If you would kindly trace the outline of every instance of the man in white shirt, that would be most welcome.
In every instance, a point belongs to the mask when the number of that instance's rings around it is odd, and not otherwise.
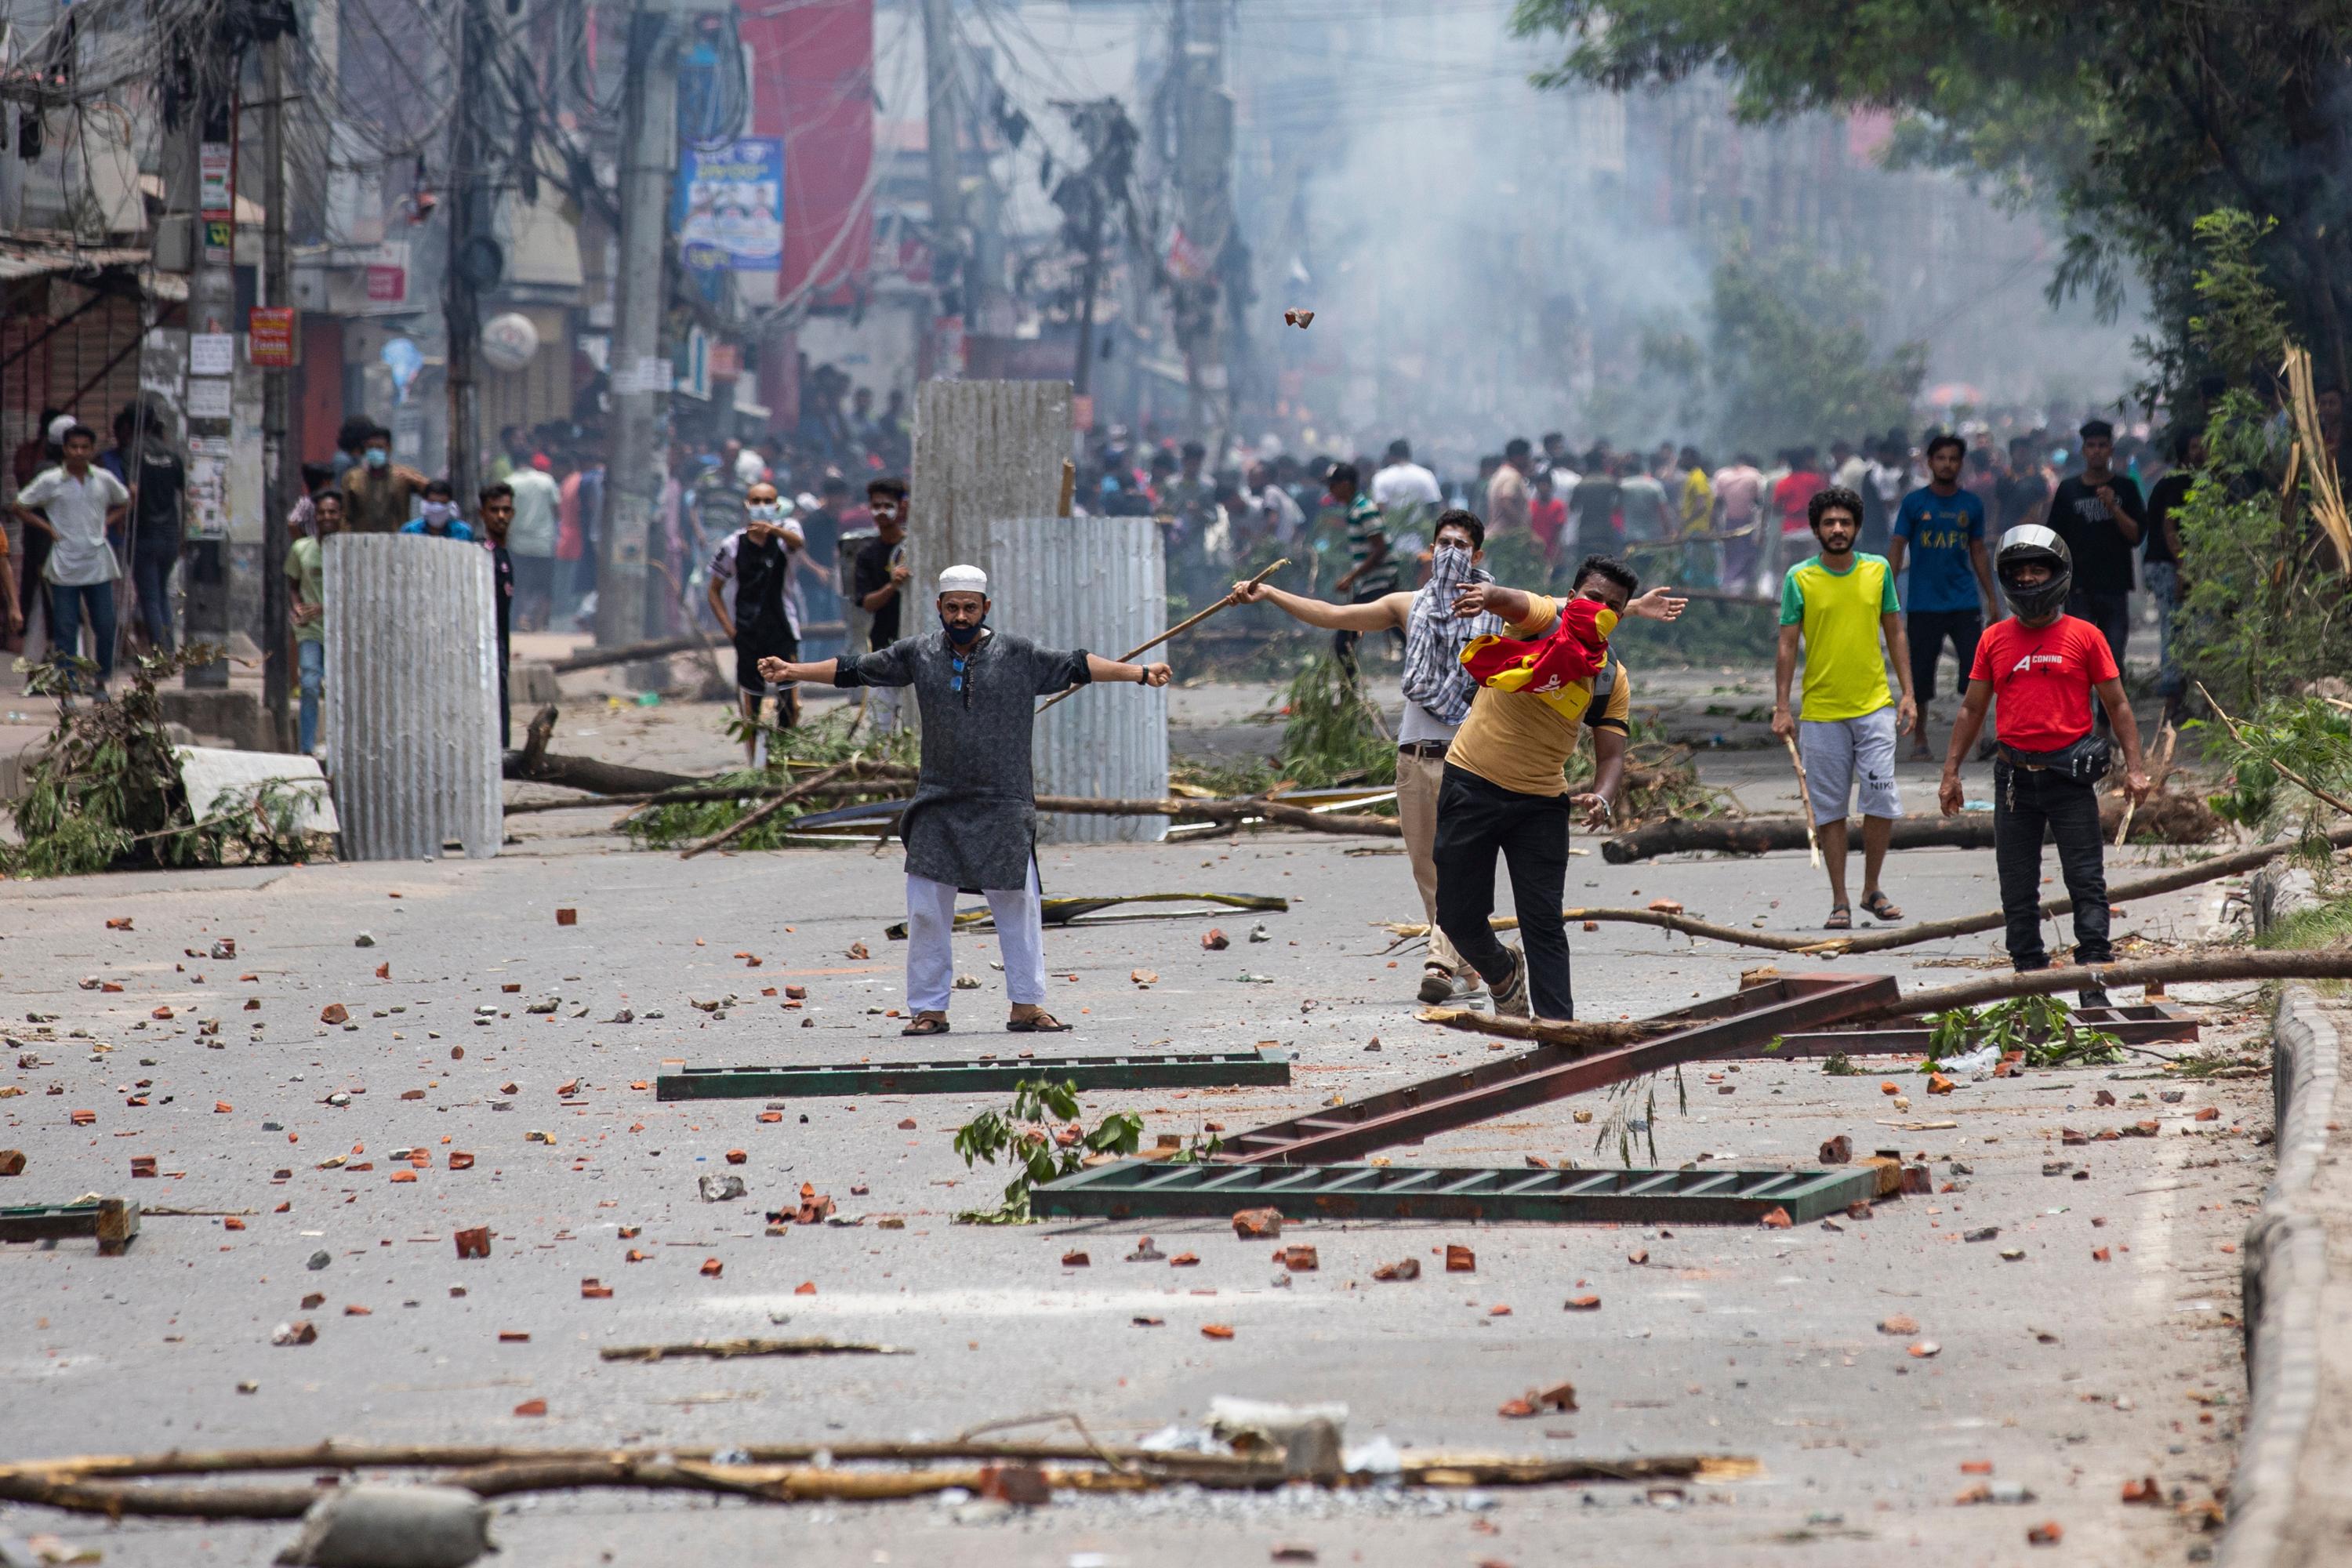
[[[1436,827],[1435,803],[1446,749],[1477,688],[1459,665],[1459,653],[1474,635],[1501,631],[1494,618],[1455,619],[1451,609],[1454,591],[1462,582],[1492,582],[1482,566],[1485,525],[1473,513],[1459,510],[1442,512],[1435,521],[1432,582],[1419,590],[1399,590],[1358,604],[1332,604],[1258,584],[1236,584],[1233,593],[1244,603],[1271,603],[1306,625],[1358,634],[1391,630],[1406,633],[1408,647],[1397,771],[1399,813],[1406,848],[1429,923],[1429,947],[1419,994],[1424,1003],[1484,1006],[1484,983],[1435,926],[1436,872],[1432,852]]]
[[[1401,437],[1388,444],[1384,466],[1375,473],[1369,494],[1386,518],[1391,536],[1434,517],[1443,505],[1442,493],[1433,471],[1412,460],[1409,443]]]
[[[53,618],[52,659],[79,655],[83,612],[88,612],[94,640],[100,694],[111,676],[116,636],[116,610],[113,584],[121,570],[107,539],[107,530],[126,515],[131,494],[121,481],[108,470],[93,464],[98,438],[91,428],[76,423],[64,434],[62,464],[42,471],[18,493],[14,510],[22,524],[51,537],[52,546],[45,567]]]
[[[1296,540],[1305,521],[1303,509],[1280,487],[1271,465],[1262,462],[1253,466],[1248,476],[1249,492],[1259,516],[1264,536],[1286,546]]]
[[[550,458],[543,452],[535,454],[507,480],[513,493],[514,517],[509,528],[508,547],[516,572],[515,620],[522,629],[543,629],[551,613],[561,491]]]

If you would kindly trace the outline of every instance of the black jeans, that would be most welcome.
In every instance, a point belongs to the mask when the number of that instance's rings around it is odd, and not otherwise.
[[[131,569],[139,616],[153,651],[169,654],[173,648],[173,620],[169,592],[170,579],[179,562],[178,542],[169,540],[161,547],[140,543],[132,552]]]
[[[1496,864],[1498,852],[1508,866],[1527,964],[1531,1010],[1538,1017],[1573,1019],[1570,949],[1561,913],[1569,855],[1570,796],[1538,796],[1508,790],[1449,763],[1440,787],[1433,858],[1437,876],[1436,922],[1458,951],[1492,986],[1508,979],[1511,961],[1488,922],[1494,909]]]
[[[2089,622],[2102,632],[2119,671],[2124,668],[2130,624],[2127,592],[2096,592],[2076,587],[2069,595],[2065,613]],[[2104,710],[2095,703],[2100,725],[2105,723]]]
[[[2055,842],[2063,880],[2073,903],[2076,963],[2104,963],[2113,960],[2096,786],[2049,771],[2016,767],[2004,757],[1996,762],[1994,775],[1995,851],[2006,931],[2006,944],[2015,970],[2024,972],[2048,967],[2050,960],[2042,937],[2040,879],[2044,832]]]
[[[1924,715],[1926,704],[1936,696],[1937,669],[1943,645],[1948,638],[1958,659],[1957,694],[1965,695],[1982,627],[1979,611],[1970,609],[1948,611],[1911,611],[1906,618],[1910,666],[1916,698]]]

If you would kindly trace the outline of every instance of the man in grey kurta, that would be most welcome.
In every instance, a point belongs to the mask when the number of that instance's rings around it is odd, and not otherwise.
[[[908,1036],[945,1034],[953,973],[950,942],[957,891],[984,892],[994,917],[1011,1005],[1009,1031],[1061,1032],[1070,1027],[1045,1011],[1040,897],[1033,848],[1035,825],[1031,742],[1037,698],[1097,680],[1165,687],[1171,673],[1163,662],[1142,667],[1103,658],[1083,650],[1055,651],[987,627],[987,578],[977,567],[959,565],[941,573],[937,603],[941,627],[858,657],[808,663],[763,658],[759,672],[769,681],[798,680],[843,687],[913,688],[921,718],[919,781],[898,829],[907,848]]]

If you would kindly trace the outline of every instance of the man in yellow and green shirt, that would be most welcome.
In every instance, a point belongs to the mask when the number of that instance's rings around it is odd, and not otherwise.
[[[1894,819],[1902,814],[1894,773],[1897,732],[1911,729],[1916,713],[1907,648],[1892,568],[1885,557],[1855,551],[1864,502],[1852,489],[1831,486],[1811,498],[1807,518],[1820,552],[1789,568],[1782,585],[1772,728],[1783,740],[1795,737],[1802,763],[1811,813],[1829,874],[1833,906],[1824,929],[1852,929],[1846,881],[1848,798],[1857,783],[1864,822],[1865,872],[1862,908],[1885,922],[1903,918],[1879,884]],[[1801,713],[1792,715],[1790,696],[1801,641],[1804,667]],[[1899,705],[1891,694],[1887,676],[1889,659],[1901,689]]]

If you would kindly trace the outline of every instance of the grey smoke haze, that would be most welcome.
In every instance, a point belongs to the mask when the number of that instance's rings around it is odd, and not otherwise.
[[[1881,347],[1917,337],[1930,343],[1927,387],[1970,386],[1990,402],[2051,405],[2061,415],[2123,392],[2135,377],[2130,320],[2102,327],[2081,306],[2053,313],[2040,296],[2056,250],[2032,220],[2011,217],[1944,175],[1838,166],[1866,160],[1855,130],[1825,117],[1768,131],[1732,125],[1717,82],[1631,97],[1538,91],[1527,79],[1548,52],[1507,37],[1507,0],[1389,4],[1240,6],[1234,51],[1244,225],[1259,259],[1261,321],[1297,303],[1320,312],[1309,333],[1258,329],[1260,352],[1306,388],[1338,371],[1340,394],[1309,399],[1321,445],[1368,449],[1399,433],[1458,463],[1498,447],[1503,436],[1563,428],[1573,441],[1712,437],[1708,419],[1681,417],[1673,388],[1644,370],[1639,350],[1644,327],[1705,333],[1712,248],[1743,229],[1759,243],[1810,241],[1872,267],[1881,300],[1869,326]]]

